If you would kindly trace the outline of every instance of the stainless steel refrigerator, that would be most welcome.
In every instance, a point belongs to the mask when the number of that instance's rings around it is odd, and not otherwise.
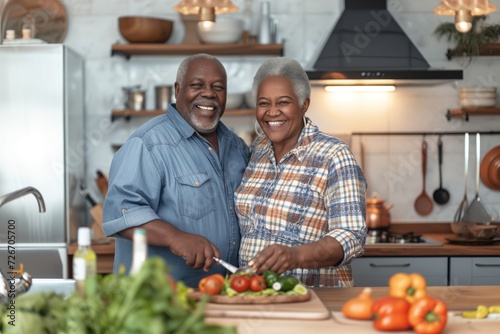
[[[67,278],[68,272],[67,250],[71,226],[83,225],[86,218],[84,201],[78,191],[79,185],[85,174],[85,162],[86,144],[84,138],[84,61],[78,54],[62,44],[43,44],[37,45],[0,45],[0,196],[4,195],[25,187],[35,187],[45,200],[46,212],[40,214],[36,199],[30,194],[1,205],[0,210],[0,267],[4,273],[17,269],[23,264],[25,271],[30,273],[33,278]]]

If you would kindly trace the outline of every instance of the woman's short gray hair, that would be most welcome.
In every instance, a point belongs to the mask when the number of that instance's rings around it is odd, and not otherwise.
[[[298,99],[299,105],[303,105],[304,101],[310,97],[311,89],[309,78],[299,62],[290,58],[284,57],[275,57],[277,58],[272,58],[264,62],[260,67],[254,77],[252,91],[254,98],[257,98],[258,90],[261,84],[266,78],[276,76],[282,76],[288,78],[292,84],[294,92]]]
[[[190,64],[195,60],[201,58],[214,61],[220,64],[221,68],[223,69],[225,74],[225,69],[221,62],[215,57],[211,55],[204,53],[199,53],[201,54],[196,54],[188,57],[183,60],[180,64],[177,73],[176,78],[176,82],[180,85],[182,86],[182,83]]]

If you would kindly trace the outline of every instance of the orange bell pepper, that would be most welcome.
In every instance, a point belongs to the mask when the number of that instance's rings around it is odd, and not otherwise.
[[[448,312],[446,304],[441,300],[431,297],[425,297],[412,304],[408,314],[409,321],[414,331],[419,334],[440,334],[444,329],[447,322],[447,314]]]
[[[383,331],[402,331],[412,328],[409,322],[408,313],[411,305],[405,298],[391,297],[382,297],[374,302],[372,306],[373,325],[375,329]]]
[[[396,297],[405,298],[408,302],[412,303],[418,300],[423,298],[427,296],[426,286],[426,282],[425,278],[421,275],[417,273],[408,274],[404,273],[395,273],[389,280],[389,296]]]

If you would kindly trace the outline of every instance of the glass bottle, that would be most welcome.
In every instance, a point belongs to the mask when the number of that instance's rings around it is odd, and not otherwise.
[[[271,28],[270,5],[270,1],[265,1],[260,3],[260,17],[258,31],[258,44],[271,44]]]
[[[130,275],[136,275],[140,270],[143,264],[147,257],[147,239],[146,230],[141,228],[135,228],[133,236],[133,254],[132,263],[130,271]]]
[[[76,282],[76,290],[81,294],[85,294],[85,281],[87,278],[96,274],[96,256],[95,252],[91,249],[91,232],[90,228],[86,227],[80,227],[78,230],[78,247],[74,255],[73,260],[73,276]]]

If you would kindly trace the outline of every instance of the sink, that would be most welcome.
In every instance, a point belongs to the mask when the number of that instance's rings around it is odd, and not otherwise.
[[[29,294],[37,292],[52,291],[56,293],[61,294],[65,297],[69,296],[75,289],[75,279],[36,279],[35,277],[32,281],[32,285],[30,289],[26,294]]]

